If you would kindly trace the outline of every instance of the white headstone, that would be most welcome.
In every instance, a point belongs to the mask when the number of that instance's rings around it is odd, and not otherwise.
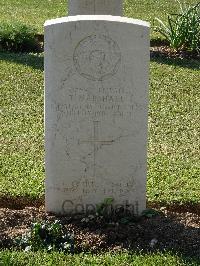
[[[146,208],[146,178],[147,156],[147,136],[149,47],[149,24],[142,21],[120,17],[106,16],[74,16],[46,21],[45,26],[45,115],[46,181],[46,211],[64,214],[92,210],[107,198],[113,198],[113,210],[121,206],[135,214],[139,214]]]
[[[123,10],[122,4],[122,0],[68,0],[68,14],[69,16],[80,15],[91,15],[89,14],[96,15],[107,15],[122,16]]]

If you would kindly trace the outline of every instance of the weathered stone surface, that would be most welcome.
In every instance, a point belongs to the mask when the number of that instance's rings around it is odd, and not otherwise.
[[[148,23],[142,21],[119,17],[105,16],[73,16],[47,21],[45,25],[45,131],[46,165],[46,210],[58,213],[76,213],[83,210],[93,209],[95,205],[110,197],[114,199],[113,207],[117,208],[122,205],[138,215],[145,208],[146,196],[147,121],[148,107],[148,75],[149,53],[149,28]]]
[[[80,15],[107,15],[122,16],[123,10],[122,4],[122,0],[68,0],[68,14],[69,16]]]

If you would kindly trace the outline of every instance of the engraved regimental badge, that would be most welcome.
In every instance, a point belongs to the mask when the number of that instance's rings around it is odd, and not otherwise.
[[[74,64],[77,71],[80,75],[87,79],[95,81],[101,81],[107,79],[116,74],[118,68],[121,61],[121,55],[119,47],[117,43],[109,37],[104,35],[92,35],[85,38],[78,43],[75,49],[73,57]]]

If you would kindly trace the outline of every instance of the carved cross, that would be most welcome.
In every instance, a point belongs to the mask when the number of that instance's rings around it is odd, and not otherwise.
[[[93,144],[93,155],[94,153],[93,162],[93,175],[95,178],[96,174],[96,158],[97,152],[102,145],[110,145],[115,141],[113,140],[100,140],[99,137],[99,125],[100,121],[93,121],[93,139],[87,140],[83,140],[79,141],[79,145],[80,144],[90,143]]]

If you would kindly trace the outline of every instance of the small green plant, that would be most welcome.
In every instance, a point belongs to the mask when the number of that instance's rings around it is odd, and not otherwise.
[[[158,18],[155,18],[158,23],[158,25],[154,27],[154,30],[158,32],[166,38],[172,48],[177,49],[181,49],[194,51],[199,52],[200,48],[200,3],[190,6],[191,5],[184,4],[177,0],[179,4],[180,8],[180,12],[177,14],[172,14],[168,15],[168,23],[166,24]]]
[[[108,210],[108,207],[111,206],[114,200],[113,198],[106,198],[103,200],[104,201],[96,205],[96,211],[98,215],[100,215],[105,216],[103,215],[107,214]]]
[[[36,29],[30,26],[25,25],[19,22],[13,22],[12,24],[8,23],[1,23],[0,26],[0,50],[6,51],[19,52],[24,52],[37,51],[38,49],[38,45],[37,41],[35,37],[37,32],[36,33]]]
[[[147,209],[143,211],[141,215],[144,217],[151,218],[155,216],[159,215],[159,212],[153,209]]]
[[[21,236],[21,237],[16,239],[16,245],[26,251],[36,251],[40,250],[53,251],[61,251],[73,253],[74,251],[74,240],[72,235],[67,232],[65,228],[60,222],[56,220],[56,221],[52,223],[39,222],[33,223],[30,232]]]

